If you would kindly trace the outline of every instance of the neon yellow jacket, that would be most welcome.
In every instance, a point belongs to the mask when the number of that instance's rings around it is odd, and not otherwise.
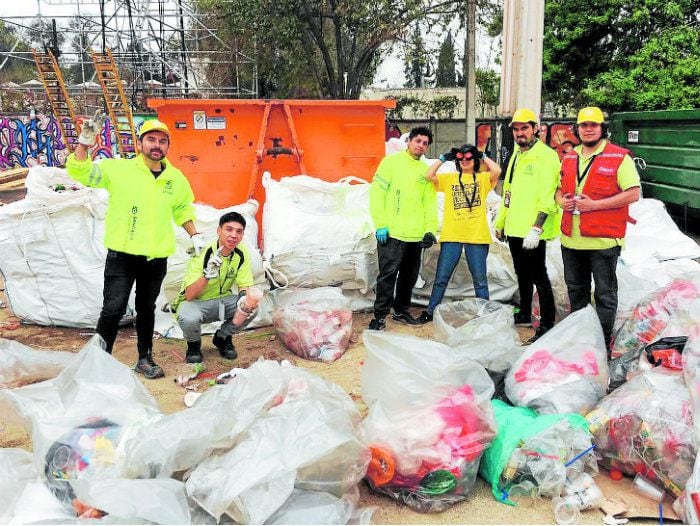
[[[165,167],[157,180],[145,164],[141,154],[133,159],[107,159],[95,164],[89,157],[83,161],[78,161],[72,153],[67,159],[66,168],[69,176],[87,186],[106,189],[109,193],[109,200],[105,222],[105,246],[109,249],[129,254],[158,258],[167,257],[175,253],[175,236],[172,222],[181,225],[195,218],[193,203],[194,197],[188,181],[182,173],[166,160],[162,161]]]
[[[403,241],[413,242],[422,240],[425,233],[430,232],[435,235],[437,231],[437,195],[433,184],[424,177],[429,167],[421,160],[415,160],[406,150],[385,157],[377,169],[370,188],[370,212],[376,229],[388,228],[390,237]]]
[[[522,152],[517,144],[508,164],[503,187],[503,198],[496,217],[495,228],[502,231],[508,236],[525,238],[535,222],[539,212],[548,214],[544,224],[541,239],[551,239],[560,235],[561,211],[553,198],[558,186],[560,163],[557,153],[538,139],[531,148]],[[504,205],[505,195],[510,191],[510,203],[508,209]]]

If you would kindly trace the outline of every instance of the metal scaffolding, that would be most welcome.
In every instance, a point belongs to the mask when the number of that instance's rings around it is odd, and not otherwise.
[[[58,55],[61,69],[79,65],[82,81],[71,89],[93,90],[95,79],[89,50],[104,52],[106,48],[111,49],[133,107],[137,111],[145,109],[145,97],[194,98],[254,98],[258,96],[256,64],[254,60],[226,44],[207,23],[207,16],[197,11],[194,0],[37,0],[37,10],[33,16],[0,16],[0,20],[16,27],[26,34],[37,20],[47,29],[42,35],[42,46]],[[0,71],[9,57],[32,61],[31,52],[12,50],[0,54]],[[67,36],[72,45],[67,42],[56,53],[51,26]],[[224,64],[224,75],[208,75],[208,70]],[[218,82],[211,79],[219,76],[224,79]]]

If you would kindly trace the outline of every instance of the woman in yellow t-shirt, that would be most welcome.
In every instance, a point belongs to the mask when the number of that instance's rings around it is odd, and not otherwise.
[[[501,169],[496,163],[484,155],[474,145],[466,144],[458,148],[453,148],[430,167],[425,177],[434,183],[437,191],[444,192],[444,213],[436,275],[427,309],[417,319],[422,323],[432,322],[434,310],[443,300],[448,283],[464,250],[468,267],[472,277],[476,298],[489,299],[486,264],[491,238],[486,211],[486,196],[496,185]],[[445,161],[454,161],[458,172],[437,174],[438,169]],[[480,171],[482,160],[487,171]]]

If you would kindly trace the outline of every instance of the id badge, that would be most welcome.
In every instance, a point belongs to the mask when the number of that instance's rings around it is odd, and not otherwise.
[[[506,191],[504,195],[504,199],[503,204],[505,208],[509,208],[511,194],[510,190]]]
[[[220,301],[219,304],[219,321],[225,321],[224,316],[225,318],[225,305],[223,301]]]

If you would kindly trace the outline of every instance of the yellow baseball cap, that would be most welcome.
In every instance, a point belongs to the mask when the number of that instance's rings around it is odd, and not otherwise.
[[[602,124],[605,121],[603,113],[601,109],[597,107],[585,107],[579,111],[577,119],[577,124],[588,122],[598,123]]]
[[[529,109],[523,108],[515,111],[509,126],[512,127],[513,123],[522,123],[533,122],[537,123],[538,119],[534,112]]]
[[[166,124],[157,119],[152,119],[143,122],[138,132],[138,138],[141,139],[146,134],[150,132],[159,131],[165,133],[170,139],[170,133],[169,129]]]

